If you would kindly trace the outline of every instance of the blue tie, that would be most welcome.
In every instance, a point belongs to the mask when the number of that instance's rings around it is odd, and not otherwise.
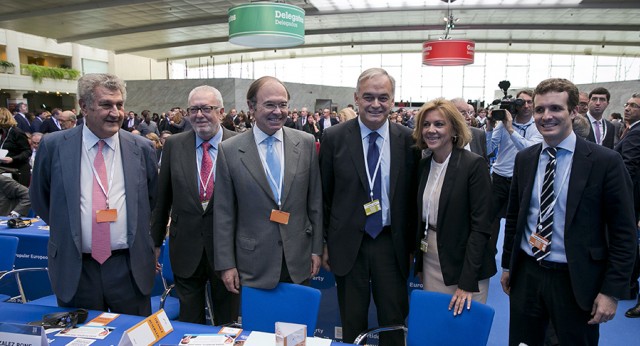
[[[380,156],[378,146],[376,145],[376,141],[379,135],[376,131],[369,133],[369,144],[367,154],[367,160],[370,178],[373,178],[374,173]],[[366,217],[365,230],[374,240],[379,235],[383,228],[382,221],[382,211],[379,211]],[[374,180],[373,191],[373,199],[381,202],[381,177],[382,173],[380,168]]]
[[[269,170],[273,179],[268,179],[271,188],[276,201],[279,201],[278,189],[280,180],[281,169],[280,162],[277,155],[275,152],[274,143],[276,137],[270,136],[265,139],[267,145],[266,158],[266,162]]]

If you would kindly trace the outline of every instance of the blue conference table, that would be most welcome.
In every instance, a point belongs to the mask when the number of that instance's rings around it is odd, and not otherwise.
[[[44,314],[76,310],[74,309],[24,304],[12,303],[0,303],[0,322],[24,324],[29,322],[41,320]],[[204,325],[187,323],[175,321],[171,321],[174,330],[158,342],[156,345],[178,345],[184,334],[208,334],[217,333],[219,327]],[[92,345],[117,345],[122,335],[125,331],[141,321],[144,317],[127,315],[121,315],[107,325],[116,329],[104,339],[95,341]],[[73,338],[57,336],[53,333],[48,335],[48,339],[55,339],[50,345],[54,346],[59,345],[65,345],[73,340]],[[98,316],[101,312],[96,311],[89,311],[87,322]],[[337,342],[332,342],[331,346],[350,345]],[[251,331],[243,331],[242,335],[248,336]]]

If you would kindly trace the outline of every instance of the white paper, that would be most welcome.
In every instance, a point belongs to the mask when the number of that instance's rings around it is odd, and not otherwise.
[[[85,338],[99,339],[103,339],[115,329],[112,327],[101,327],[81,326],[83,327],[69,329],[69,330],[59,332],[56,336],[64,337]]]
[[[97,340],[81,338],[77,338],[66,344],[66,346],[85,346],[90,345],[96,341]]]
[[[244,346],[275,346],[276,343],[275,334],[270,333],[258,332],[253,331],[248,338],[244,344]],[[306,344],[308,346],[330,346],[332,339],[327,339],[307,337]]]
[[[8,150],[6,149],[0,149],[0,159],[5,158],[7,156],[8,152]]]

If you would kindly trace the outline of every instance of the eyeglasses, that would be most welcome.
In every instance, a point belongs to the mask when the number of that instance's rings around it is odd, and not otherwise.
[[[625,103],[623,106],[623,108],[630,107],[634,109],[640,109],[640,105],[639,105],[635,103]]]
[[[275,103],[268,102],[261,105],[267,110],[270,111],[274,111],[279,108],[281,110],[287,110],[288,108],[288,103],[285,102],[277,104]]]
[[[190,114],[193,115],[197,115],[200,110],[204,114],[210,114],[214,111],[218,111],[221,107],[215,106],[204,106],[200,107],[196,106],[192,106],[187,109]]]

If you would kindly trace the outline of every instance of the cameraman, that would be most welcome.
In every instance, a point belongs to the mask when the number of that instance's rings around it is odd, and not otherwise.
[[[497,149],[497,154],[492,173],[492,209],[490,217],[492,221],[491,229],[492,233],[491,240],[495,250],[500,228],[500,219],[505,217],[506,210],[516,154],[521,150],[538,143],[542,142],[543,138],[535,126],[533,119],[533,92],[527,88],[518,92],[516,98],[524,100],[524,104],[516,108],[515,120],[509,111],[505,110],[506,115],[504,120],[497,121],[493,119],[490,112],[487,118],[486,129],[487,153],[491,153]]]

